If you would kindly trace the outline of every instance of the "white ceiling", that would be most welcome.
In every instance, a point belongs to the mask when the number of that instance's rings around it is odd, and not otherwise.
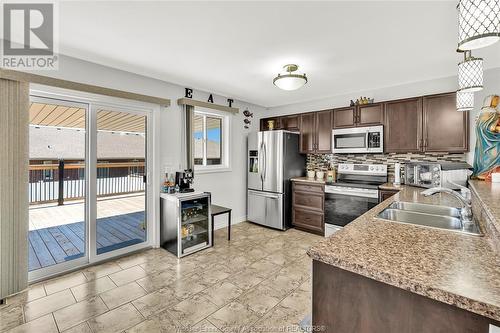
[[[98,2],[66,1],[60,3],[60,52],[97,63],[187,86],[232,97],[268,107],[294,103],[353,92],[454,75],[461,56],[455,53],[457,31],[455,1],[417,1],[281,2],[156,2],[102,1]],[[272,79],[286,63],[297,63],[308,75],[309,83],[298,91],[286,92],[273,86]],[[475,53],[485,57],[485,68],[500,67],[500,43]]]

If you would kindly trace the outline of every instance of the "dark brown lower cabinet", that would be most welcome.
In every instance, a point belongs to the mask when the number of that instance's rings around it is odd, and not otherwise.
[[[324,185],[321,184],[300,182],[292,181],[292,225],[298,229],[320,235],[324,235],[325,230],[324,221]]]
[[[379,202],[385,201],[387,199],[391,197],[400,191],[396,190],[379,190]]]
[[[499,322],[447,304],[427,298],[393,286],[314,260],[313,264],[312,293],[312,323],[319,332],[346,333],[434,333],[452,332],[457,333],[489,333],[489,324],[500,326]]]

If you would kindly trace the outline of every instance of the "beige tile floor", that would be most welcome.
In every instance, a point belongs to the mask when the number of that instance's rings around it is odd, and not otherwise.
[[[216,231],[214,247],[179,260],[162,249],[151,249],[50,280],[32,285],[27,291],[8,299],[7,304],[0,307],[0,332],[88,332],[92,333],[123,332],[273,332],[298,331],[298,322],[311,311],[310,259],[306,254],[307,248],[322,238],[292,229],[285,232],[272,230],[248,223],[241,223],[233,226],[231,242],[227,242],[225,229]]]

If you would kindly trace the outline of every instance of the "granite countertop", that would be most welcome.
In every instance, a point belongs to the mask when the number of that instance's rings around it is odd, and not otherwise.
[[[324,179],[311,178],[305,177],[294,177],[290,179],[291,181],[306,182],[320,184],[324,184],[326,183]]]
[[[486,211],[491,221],[494,225],[495,229],[500,233],[500,183],[494,183],[476,180],[469,180],[469,187],[476,193],[478,198],[481,202],[483,207]]]
[[[390,182],[386,183],[385,183],[379,186],[379,189],[383,190],[387,190],[398,191],[402,189],[403,185],[396,185],[393,183],[388,183]]]
[[[500,321],[500,256],[490,245],[486,238],[447,231],[387,221],[376,218],[377,214],[395,200],[459,206],[459,201],[447,194],[438,194],[427,198],[419,194],[423,189],[409,186],[401,186],[400,192],[381,203],[333,235],[309,249],[307,254],[314,259],[423,296],[433,299]]]

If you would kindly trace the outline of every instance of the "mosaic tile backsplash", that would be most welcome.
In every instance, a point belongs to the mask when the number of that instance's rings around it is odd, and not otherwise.
[[[388,153],[384,154],[307,154],[307,170],[326,170],[331,169],[332,166],[336,166],[340,163],[376,164],[384,164],[388,165],[388,171],[389,181],[394,180],[394,163],[398,162],[402,164],[402,177],[404,170],[404,164],[411,162],[465,162],[466,158],[465,154],[437,153]]]

